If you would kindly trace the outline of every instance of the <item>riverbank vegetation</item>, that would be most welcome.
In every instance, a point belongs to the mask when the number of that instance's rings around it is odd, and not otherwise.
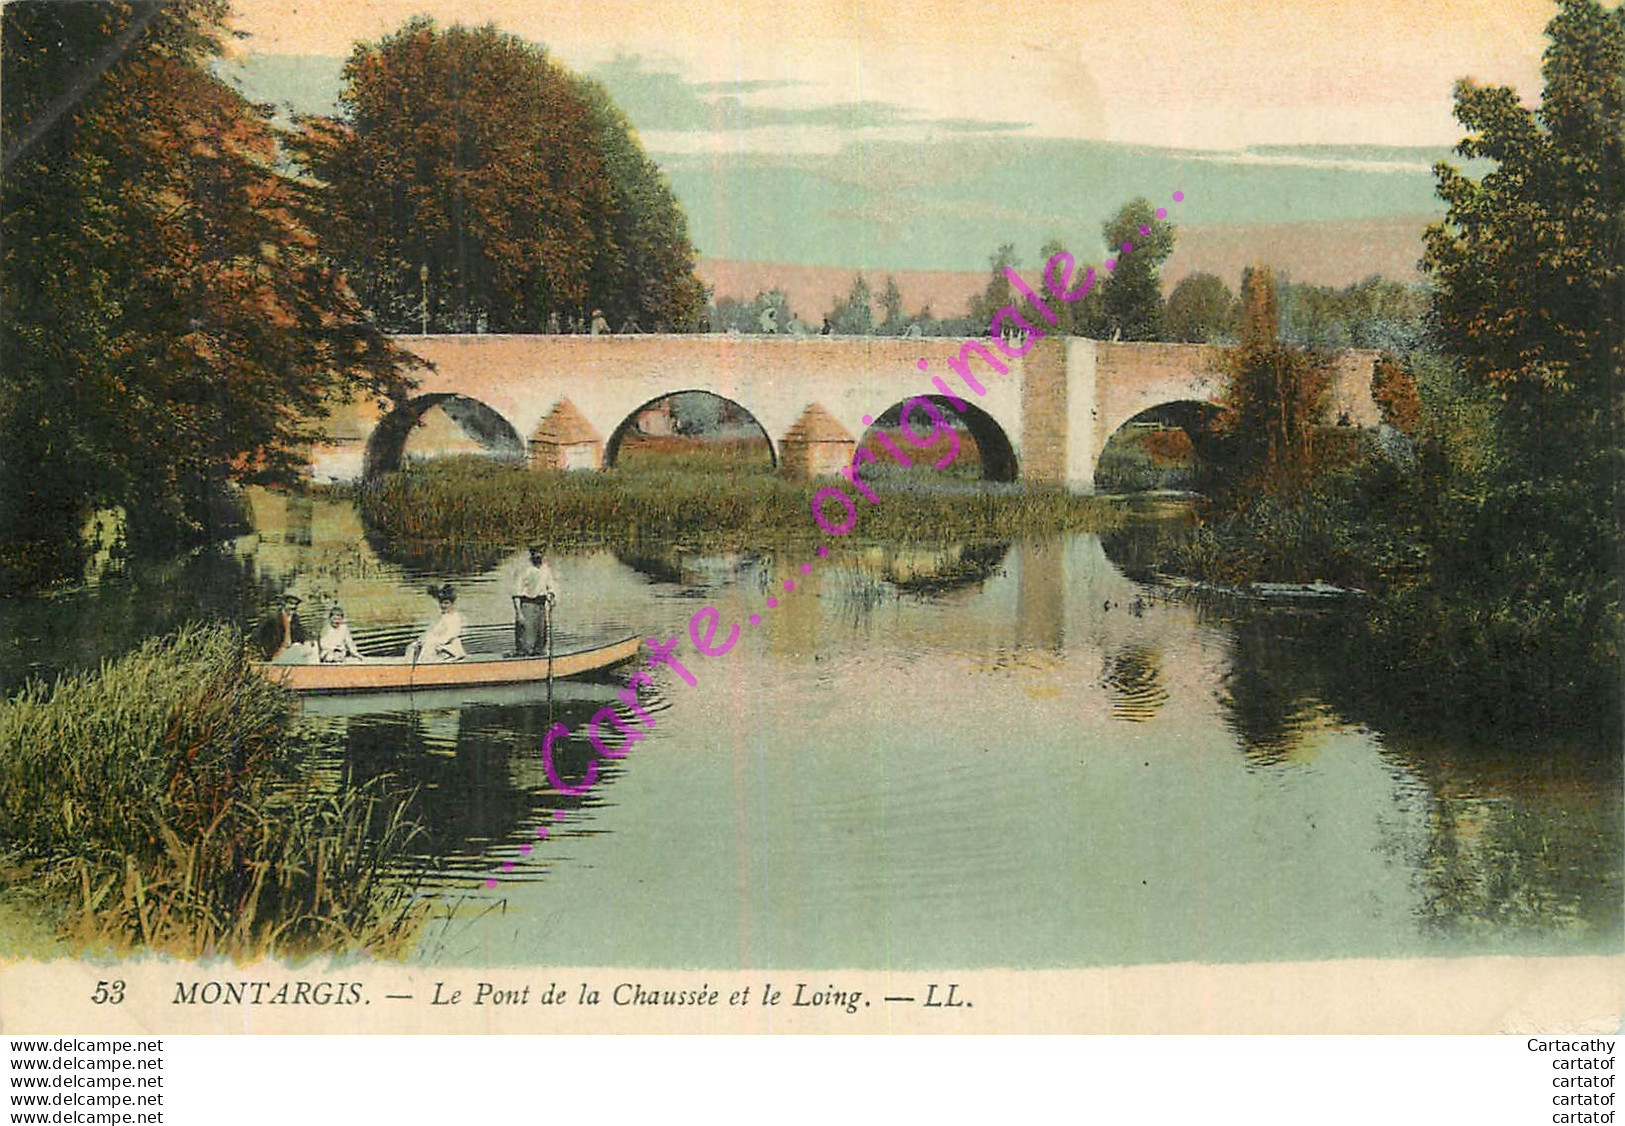
[[[240,635],[230,628],[193,626],[158,639],[95,672],[44,685],[35,681],[0,707],[0,899],[12,912],[43,920],[79,949],[125,952],[140,949],[193,958],[221,955],[243,960],[345,952],[400,956],[414,941],[428,910],[410,878],[398,873],[419,829],[407,819],[403,799],[372,786],[356,789],[315,786],[292,779],[294,697],[256,673]]]
[[[1461,155],[1497,161],[1498,169],[1477,181],[1444,164],[1437,168],[1446,221],[1428,228],[1425,266],[1434,285],[1424,349],[1383,358],[1373,390],[1390,423],[1381,435],[1366,435],[1349,457],[1329,457],[1328,428],[1304,424],[1320,408],[1322,361],[1313,352],[1280,344],[1271,286],[1260,276],[1244,299],[1243,347],[1233,356],[1220,444],[1229,483],[1203,505],[1196,534],[1173,558],[1176,569],[1223,581],[1324,579],[1367,588],[1374,597],[1358,642],[1364,661],[1391,670],[1394,693],[1454,697],[1463,707],[1456,719],[1519,729],[1620,724],[1619,492],[1625,350],[1625,12],[1585,0],[1564,0],[1549,27],[1541,109],[1526,109],[1511,89],[1459,85],[1456,114],[1470,132]]]
[[[854,494],[843,478],[793,482],[768,469],[740,467],[719,471],[704,467],[704,455],[697,452],[680,468],[657,468],[653,463],[592,473],[536,472],[474,456],[444,458],[411,466],[360,488],[356,498],[370,531],[388,551],[412,550],[412,545],[491,545],[499,556],[532,541],[554,548],[631,545],[641,540],[682,542],[694,547],[728,549],[823,537],[810,512],[817,490],[838,483]],[[873,506],[858,495],[855,537],[872,541],[936,543],[969,539],[985,540],[1108,528],[1122,517],[1119,506],[1108,500],[1015,486],[969,485],[918,467],[865,477],[882,500]],[[838,524],[846,512],[838,500],[828,502],[828,517]]]

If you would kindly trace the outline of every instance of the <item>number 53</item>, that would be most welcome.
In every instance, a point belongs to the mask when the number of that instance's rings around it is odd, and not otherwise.
[[[94,1004],[120,1004],[124,998],[125,981],[119,980],[114,982],[99,981],[91,999]]]

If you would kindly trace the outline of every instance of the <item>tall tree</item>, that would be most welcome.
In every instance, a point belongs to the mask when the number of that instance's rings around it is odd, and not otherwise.
[[[1090,313],[1099,313],[1099,295],[1094,287],[1080,299],[1069,301],[1060,298],[1050,286],[1049,271],[1045,268],[1037,280],[1037,288],[1058,320],[1054,330],[1067,335],[1091,336]],[[1050,238],[1040,248],[1040,261],[1047,264],[1056,254],[1069,252],[1069,248],[1060,239]],[[1069,288],[1081,284],[1081,277],[1088,264],[1075,264],[1073,274],[1068,280]],[[1101,271],[1096,269],[1098,286]]]
[[[1266,267],[1244,272],[1242,343],[1225,355],[1225,381],[1217,430],[1224,436],[1232,484],[1275,495],[1298,493],[1309,483],[1315,472],[1318,451],[1317,432],[1325,416],[1331,379],[1330,365],[1322,356],[1278,342],[1278,300],[1273,276]]]
[[[1528,476],[1557,480],[1572,478],[1575,453],[1585,456],[1585,469],[1604,475],[1604,457],[1617,448],[1621,323],[1625,313],[1625,10],[1605,8],[1594,0],[1563,0],[1546,32],[1552,41],[1544,57],[1545,94],[1539,110],[1526,109],[1511,88],[1458,83],[1455,114],[1471,132],[1457,147],[1462,156],[1496,161],[1496,170],[1475,181],[1447,164],[1436,166],[1440,194],[1448,204],[1446,220],[1428,228],[1425,266],[1436,282],[1435,310],[1443,340],[1473,378],[1496,389],[1504,401],[1507,453]]]
[[[1444,222],[1428,228],[1425,266],[1436,284],[1434,308],[1440,340],[1471,380],[1500,400],[1496,455],[1482,505],[1455,545],[1439,543],[1438,554],[1458,572],[1439,577],[1450,590],[1474,589],[1483,607],[1473,628],[1483,631],[1485,645],[1533,670],[1544,670],[1551,699],[1570,699],[1578,682],[1594,687],[1602,700],[1617,698],[1620,614],[1617,563],[1622,427],[1622,321],[1625,317],[1625,10],[1588,0],[1560,0],[1543,60],[1544,94],[1538,110],[1525,107],[1511,88],[1458,83],[1455,115],[1469,131],[1457,152],[1496,163],[1494,169],[1477,180],[1444,163],[1435,170],[1448,209]],[[1585,652],[1585,675],[1571,677],[1576,662],[1558,659],[1569,651]]]
[[[316,417],[349,394],[398,390],[405,357],[368,323],[309,233],[301,190],[277,171],[275,137],[264,115],[210,73],[226,5],[196,0],[171,5],[15,3],[3,7],[3,129],[12,159],[3,184],[0,342],[5,358],[0,410],[0,582],[25,586],[74,572],[80,552],[78,529],[92,507],[123,506],[132,540],[162,546],[208,533],[215,501],[231,481],[286,479],[295,469]]]
[[[989,278],[982,292],[972,296],[970,303],[970,319],[976,327],[975,331],[985,334],[993,316],[1002,308],[1015,302],[1016,294],[1004,270],[1019,268],[1020,262],[1014,244],[1005,243],[999,246],[997,250],[989,259]]]
[[[706,302],[706,287],[694,272],[696,252],[688,233],[687,220],[664,173],[644,152],[628,119],[599,82],[577,77],[575,90],[589,112],[611,189],[610,209],[599,229],[591,303],[602,307],[614,326],[633,316],[649,331],[688,331]]]
[[[1236,330],[1238,312],[1235,298],[1223,281],[1212,273],[1198,272],[1186,276],[1175,287],[1168,299],[1164,319],[1164,335],[1166,339],[1179,342],[1206,343],[1233,336]]]
[[[887,335],[898,335],[903,332],[905,325],[904,303],[900,288],[894,276],[888,274],[880,299],[883,316],[881,331]]]
[[[396,331],[432,330],[469,332],[482,320],[494,331],[539,331],[553,312],[565,320],[601,307],[612,321],[627,315],[686,329],[703,304],[703,286],[693,274],[693,249],[674,197],[600,87],[571,75],[537,46],[490,26],[438,28],[430,18],[416,18],[382,41],[358,45],[345,67],[340,118],[304,118],[298,148],[302,161],[327,188],[322,234],[344,262],[360,295],[381,322]]]
[[[854,277],[852,286],[847,296],[836,303],[830,314],[830,320],[835,333],[846,335],[871,335],[874,331],[873,296],[871,288],[862,274],[858,273]]]
[[[1101,302],[1106,321],[1106,334],[1123,340],[1142,341],[1159,339],[1162,330],[1163,304],[1160,287],[1160,268],[1172,252],[1174,240],[1172,224],[1156,218],[1153,205],[1142,197],[1125,204],[1113,218],[1101,226],[1109,255],[1117,261],[1116,268],[1108,273],[1101,289]],[[1133,248],[1131,252],[1122,251],[1125,243]]]

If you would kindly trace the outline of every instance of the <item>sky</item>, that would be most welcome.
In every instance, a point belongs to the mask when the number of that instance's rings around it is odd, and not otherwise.
[[[263,54],[345,56],[355,41],[378,38],[420,11],[444,22],[490,22],[546,45],[570,66],[588,71],[628,57],[724,96],[738,96],[753,109],[796,111],[841,104],[884,103],[912,119],[1024,123],[1034,135],[1198,148],[1234,148],[1267,143],[1430,145],[1453,142],[1449,87],[1461,75],[1536,91],[1542,29],[1554,6],[1542,0],[1369,0],[1365,3],[1261,0],[1035,2],[1001,5],[952,0],[910,4],[843,2],[780,3],[539,0],[238,0],[238,26],[252,35],[246,48]],[[817,144],[820,125],[801,122],[750,138],[711,135],[711,144]]]
[[[1269,0],[1093,0],[992,5],[946,0],[894,5],[842,0],[778,3],[539,0],[236,0],[245,93],[305,110],[331,111],[341,61],[356,41],[378,39],[418,13],[445,23],[491,23],[544,45],[560,62],[603,81],[673,181],[702,254],[715,258],[841,267],[934,270],[977,270],[1000,242],[1016,242],[1030,259],[1048,236],[1084,248],[1099,241],[1099,224],[1128,198],[1187,191],[1184,220],[1197,227],[1383,223],[1413,216],[1415,233],[1441,213],[1430,169],[1462,136],[1451,114],[1451,86],[1460,77],[1513,86],[1532,104],[1538,97],[1542,29],[1555,8],[1545,0],[1304,0],[1292,5]],[[1372,252],[1385,261],[1410,259],[1390,245]]]

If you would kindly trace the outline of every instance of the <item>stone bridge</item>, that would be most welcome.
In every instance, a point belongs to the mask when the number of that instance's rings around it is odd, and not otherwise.
[[[398,465],[408,436],[435,405],[486,448],[532,457],[533,464],[573,469],[613,464],[623,435],[643,408],[668,394],[707,391],[743,407],[766,432],[776,462],[791,472],[786,439],[806,434],[810,407],[828,451],[845,441],[845,460],[872,420],[916,395],[941,396],[930,380],[936,376],[969,405],[964,418],[982,453],[986,476],[1092,492],[1101,451],[1117,429],[1153,408],[1213,402],[1220,390],[1220,348],[1205,345],[1105,342],[1055,335],[1039,341],[1020,359],[999,353],[990,341],[967,342],[944,338],[707,335],[610,336],[534,335],[440,335],[399,337],[397,342],[433,366],[415,372],[420,382],[410,401],[385,415],[369,403],[347,408],[328,420],[324,442],[312,450],[312,475],[319,480],[350,480]],[[1356,425],[1375,427],[1380,417],[1369,391],[1374,351],[1341,353],[1331,396],[1331,414],[1347,414]],[[962,348],[978,342],[1009,369],[1002,375]],[[972,395],[949,363],[965,364],[986,392]]]

